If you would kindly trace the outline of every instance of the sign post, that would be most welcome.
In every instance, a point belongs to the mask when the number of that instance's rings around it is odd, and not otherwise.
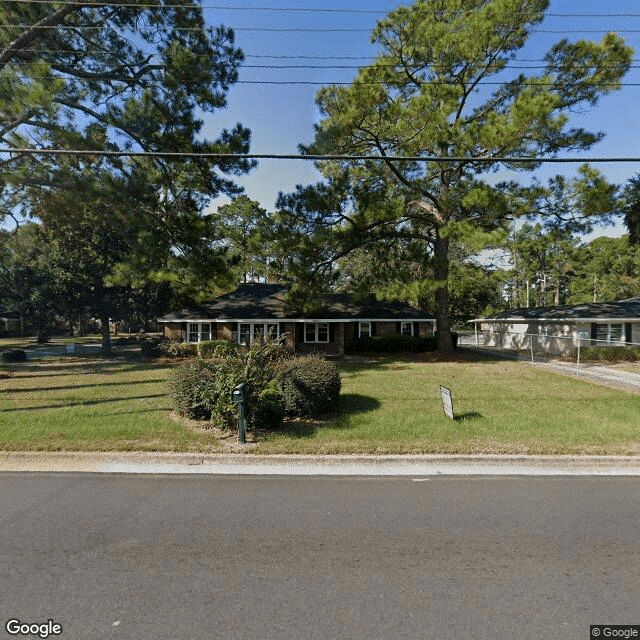
[[[455,420],[454,410],[453,410],[451,390],[443,386],[440,386],[440,390],[443,406],[444,414],[451,418]]]

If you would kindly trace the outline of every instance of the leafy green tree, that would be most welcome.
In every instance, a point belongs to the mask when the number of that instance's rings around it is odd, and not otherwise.
[[[23,318],[25,331],[34,331],[38,342],[48,341],[55,317],[61,314],[66,300],[59,288],[55,270],[52,266],[51,256],[43,240],[41,226],[34,223],[27,223],[11,233],[3,230],[2,237],[0,263],[0,299],[4,306],[17,309]]]
[[[234,199],[231,203],[220,206],[217,211],[218,225],[218,233],[223,243],[229,250],[229,259],[237,265],[235,269],[243,282],[249,280],[267,276],[267,261],[268,257],[265,253],[265,232],[269,227],[267,212],[257,201],[253,201],[244,194]]]
[[[436,282],[435,303],[440,352],[452,350],[450,331],[450,251],[453,243],[468,247],[496,243],[496,233],[506,234],[508,218],[526,213],[513,204],[504,187],[490,185],[485,178],[487,157],[511,169],[531,171],[537,166],[536,156],[553,156],[566,149],[587,149],[603,135],[568,126],[568,115],[571,109],[595,106],[600,96],[617,89],[632,60],[632,51],[617,34],[609,33],[600,42],[560,40],[545,57],[545,68],[537,73],[504,79],[510,64],[544,16],[547,0],[417,0],[414,4],[397,8],[378,24],[371,37],[379,52],[374,62],[361,70],[351,86],[329,86],[319,91],[317,101],[322,115],[313,144],[305,149],[310,153],[380,156],[380,160],[322,162],[320,167],[330,183],[348,180],[352,208],[333,209],[345,218],[336,222],[343,236],[349,230],[364,243],[384,228],[394,233],[407,232],[422,240],[425,254],[432,258]],[[384,209],[366,195],[367,189],[390,202]],[[533,158],[523,165],[509,160],[524,156]],[[308,219],[313,219],[319,208],[308,205]],[[399,161],[389,156],[407,158]]]
[[[599,237],[580,247],[575,256],[573,267],[575,274],[569,285],[570,290],[569,303],[595,302],[604,302],[636,297],[640,289],[640,247],[631,244],[628,234],[619,238]]]
[[[86,260],[77,254],[77,264],[87,268],[86,279],[94,282],[91,296],[83,302],[104,320],[121,305],[117,291],[172,290],[178,302],[192,301],[228,275],[224,252],[214,246],[219,239],[213,219],[202,212],[212,196],[239,194],[234,178],[255,165],[247,159],[204,160],[196,155],[201,152],[244,154],[249,150],[250,132],[239,124],[210,141],[202,137],[203,115],[225,107],[227,90],[235,80],[243,53],[233,45],[233,31],[223,27],[207,28],[199,5],[184,0],[168,6],[155,1],[143,5],[72,3],[66,5],[0,2],[4,23],[0,45],[0,142],[19,151],[0,159],[3,175],[0,205],[5,215],[39,217],[52,247],[65,248],[73,237],[83,237]],[[127,159],[106,156],[56,157],[20,154],[19,149],[32,146],[101,151],[135,150],[192,154],[180,159],[149,156]],[[66,273],[72,281],[83,274],[70,266]],[[76,291],[89,291],[79,282]],[[108,352],[107,335],[102,347]],[[99,290],[102,300],[94,298]]]
[[[622,197],[623,201],[623,205],[622,210],[625,224],[629,234],[629,242],[633,245],[640,245],[640,175],[636,175],[630,179],[624,188]]]
[[[546,231],[540,223],[533,224],[525,223],[515,232],[506,245],[511,257],[513,291],[512,306],[538,306],[559,305],[565,302],[568,292],[568,285],[573,273],[579,240],[568,228],[556,227]]]

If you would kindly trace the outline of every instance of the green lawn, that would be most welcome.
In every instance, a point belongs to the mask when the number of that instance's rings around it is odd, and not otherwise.
[[[220,444],[211,434],[188,430],[171,417],[171,405],[166,382],[172,368],[165,364],[137,362],[114,362],[95,360],[84,362],[79,358],[28,362],[2,367],[11,372],[9,378],[0,378],[0,450],[146,450],[217,451]]]
[[[549,372],[524,363],[497,361],[459,354],[455,362],[423,361],[395,358],[367,364],[340,363],[344,385],[338,413],[322,420],[290,422],[282,432],[249,434],[253,442],[245,450],[252,453],[535,453],[640,454],[640,397]],[[0,377],[0,450],[132,450],[223,451],[223,444],[211,433],[186,428],[172,417],[166,382],[173,365],[140,359],[118,362],[74,359],[43,362],[30,362],[3,367],[10,377]],[[454,422],[443,414],[439,385],[450,387],[457,418]]]

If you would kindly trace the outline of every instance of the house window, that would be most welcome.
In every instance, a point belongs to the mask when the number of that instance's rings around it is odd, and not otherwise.
[[[359,322],[358,334],[359,338],[367,338],[371,337],[371,322]]]
[[[251,342],[255,340],[259,341],[264,340],[267,335],[273,338],[278,338],[278,323],[241,323],[239,327],[240,329],[238,335],[238,343],[245,346],[249,346]]]
[[[306,343],[329,343],[329,328],[328,323],[305,323],[305,330],[304,334]]]
[[[277,338],[278,336],[278,324],[274,323],[267,323],[266,326],[266,335],[270,338]]]
[[[596,324],[596,340],[608,343],[619,343],[623,342],[623,327],[621,323],[614,323],[610,324]]]
[[[238,337],[238,343],[241,345],[249,346],[250,339],[251,333],[251,324],[241,324],[240,325]]]
[[[188,323],[188,330],[187,339],[189,343],[197,343],[203,341],[207,341],[212,339],[212,323]],[[215,332],[215,326],[213,328]]]
[[[402,322],[401,325],[401,335],[407,335],[412,336],[413,334],[413,323],[411,322]]]
[[[263,341],[265,334],[265,324],[252,324],[252,330],[253,340],[258,341]]]

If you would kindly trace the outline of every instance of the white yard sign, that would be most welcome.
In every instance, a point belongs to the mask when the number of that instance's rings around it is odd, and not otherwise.
[[[455,419],[454,414],[452,403],[452,398],[450,389],[440,385],[440,389],[443,405],[443,409],[445,414],[452,419]]]

